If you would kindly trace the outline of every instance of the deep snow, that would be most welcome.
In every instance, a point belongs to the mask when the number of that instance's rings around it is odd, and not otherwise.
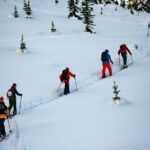
[[[150,39],[147,35],[147,24],[150,20],[149,14],[143,13],[131,15],[128,10],[124,10],[120,8],[116,11],[114,5],[105,6],[98,5],[94,6],[95,20],[96,25],[95,29],[97,33],[93,35],[84,32],[84,26],[82,22],[75,19],[67,19],[67,2],[62,0],[57,6],[54,2],[46,0],[32,0],[33,19],[25,19],[22,9],[22,1],[16,0],[2,0],[0,3],[0,64],[1,71],[0,80],[0,95],[5,96],[5,102],[8,104],[6,97],[6,92],[14,81],[16,82],[18,91],[23,93],[22,106],[22,113],[10,121],[11,127],[15,132],[5,141],[0,144],[0,150],[39,150],[43,149],[50,150],[139,150],[150,150],[150,132],[149,128],[150,124],[149,113],[150,100],[150,95],[149,91],[150,87],[150,71],[149,67],[150,59]],[[79,90],[69,95],[57,98],[58,94],[56,92],[60,82],[58,77],[62,69],[68,65],[72,72],[76,73],[78,86]],[[102,68],[100,58],[101,52],[106,48],[110,50],[110,53],[114,62],[113,69],[114,76],[103,80],[99,80]],[[117,52],[121,43],[126,43],[132,52],[134,63],[127,69],[119,72],[119,68]],[[122,100],[120,105],[112,103],[113,91],[112,87],[115,80],[121,90],[120,95]],[[19,46],[22,32],[28,51],[26,54],[15,53]],[[20,17],[16,19],[9,16],[13,13],[14,5],[17,5],[18,10]],[[50,33],[51,20],[53,20],[58,31],[55,33]],[[75,82],[73,78],[71,81],[71,90],[75,89]],[[104,14],[100,16],[100,7],[104,7]],[[131,63],[131,57],[128,55],[128,62]],[[5,123],[8,134],[8,126],[7,121]],[[138,44],[138,50],[133,46]],[[18,96],[18,105],[21,100]],[[60,89],[63,90],[63,85]]]

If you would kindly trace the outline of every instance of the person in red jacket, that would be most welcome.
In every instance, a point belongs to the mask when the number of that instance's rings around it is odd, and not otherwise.
[[[131,52],[125,44],[122,44],[120,47],[119,52],[118,50],[118,55],[120,55],[121,53],[123,60],[123,69],[128,67],[127,62],[127,52],[131,55],[133,54]]]
[[[69,86],[70,77],[76,78],[75,77],[77,76],[71,72],[70,72],[68,67],[66,67],[62,72],[60,76],[59,77],[61,82],[65,84],[64,91],[65,96],[66,94],[70,93]]]
[[[13,107],[13,114],[11,115],[16,115],[17,113],[16,99],[16,95],[21,96],[22,96],[22,94],[18,92],[16,86],[17,88],[17,84],[15,83],[13,83],[13,84],[10,89],[9,89],[7,93],[7,97],[9,101],[9,110],[10,112]]]

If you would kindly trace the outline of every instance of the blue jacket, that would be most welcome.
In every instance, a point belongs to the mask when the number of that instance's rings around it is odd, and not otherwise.
[[[106,58],[106,60],[101,62],[103,63],[101,64],[107,64],[111,62],[112,64],[113,62],[111,58],[110,54],[107,53]]]

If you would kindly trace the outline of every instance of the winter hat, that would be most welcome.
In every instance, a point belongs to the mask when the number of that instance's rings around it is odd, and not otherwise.
[[[65,70],[69,71],[69,68],[67,67],[66,66]]]
[[[110,51],[107,49],[104,51],[108,53]]]
[[[2,97],[0,97],[0,102],[3,102],[4,100],[4,98]]]
[[[13,85],[13,87],[17,86],[16,83],[13,83],[12,87]]]

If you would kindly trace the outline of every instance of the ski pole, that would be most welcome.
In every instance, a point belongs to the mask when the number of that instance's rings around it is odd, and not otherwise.
[[[76,79],[76,77],[74,78],[75,80],[76,90],[78,90]]]
[[[18,114],[22,113],[21,112],[21,105],[22,101],[22,97],[21,95],[20,100],[19,110]]]
[[[133,64],[133,58],[131,54],[131,60]]]
[[[10,123],[8,117],[7,120],[9,128],[9,132],[13,132],[12,131],[10,127]]]
[[[120,63],[120,54],[119,57],[119,68],[121,66]]]
[[[58,93],[58,92],[60,88],[62,83],[60,83],[56,92]]]

